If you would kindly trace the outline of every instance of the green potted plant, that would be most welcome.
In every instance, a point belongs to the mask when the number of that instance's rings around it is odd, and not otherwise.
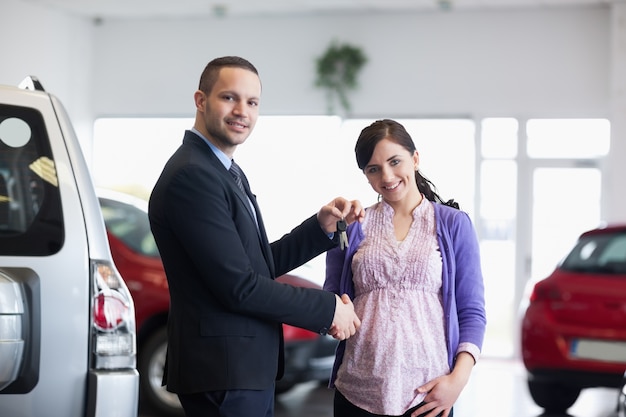
[[[329,114],[334,114],[335,110],[335,102],[338,101],[340,105],[347,114],[352,109],[348,97],[348,91],[354,89],[358,86],[357,79],[359,73],[366,62],[367,58],[362,50],[358,47],[347,44],[340,44],[336,41],[333,41],[323,54],[316,59],[316,68],[317,78],[315,82],[316,86],[326,90],[327,108]]]

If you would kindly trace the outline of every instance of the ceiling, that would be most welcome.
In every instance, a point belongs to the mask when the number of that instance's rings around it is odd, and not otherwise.
[[[19,0],[24,2],[75,15],[94,18],[168,18],[214,16],[220,17],[237,16],[286,15],[323,14],[334,14],[346,12],[362,12],[379,13],[386,12],[456,10],[518,8],[548,8],[582,6],[605,6],[613,3],[626,2],[626,0]]]

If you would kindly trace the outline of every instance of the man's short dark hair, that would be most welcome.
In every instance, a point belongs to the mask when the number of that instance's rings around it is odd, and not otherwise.
[[[239,68],[251,71],[258,76],[258,72],[255,66],[246,59],[236,56],[225,56],[223,57],[215,58],[207,64],[201,75],[198,89],[208,95],[215,84],[218,78],[219,71],[223,68],[228,67],[232,67]]]

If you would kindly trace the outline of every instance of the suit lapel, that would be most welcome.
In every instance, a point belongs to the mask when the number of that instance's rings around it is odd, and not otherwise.
[[[253,203],[257,218],[259,215],[259,211],[255,201],[249,187],[245,174],[242,178],[247,195],[243,193],[235,183],[235,190],[238,196],[245,206],[253,220],[255,219],[255,214],[252,207],[249,205],[248,197]],[[233,181],[234,184],[234,178]]]
[[[257,225],[257,229],[263,253],[273,278],[275,275],[275,269],[273,261],[273,257],[271,254],[271,248],[268,240],[267,235],[262,218],[261,212],[256,200],[256,196],[252,193],[247,179],[244,173],[242,177],[243,184],[247,194],[254,207],[256,214]],[[245,202],[247,207],[250,207],[246,198]]]
[[[262,251],[267,264],[272,276],[275,277],[275,268],[270,246],[264,226],[261,214],[255,196],[251,192],[248,181],[244,173],[242,176],[242,180],[247,193],[250,201],[246,196],[237,185],[234,179],[214,153],[204,141],[204,140],[191,131],[186,131],[184,142],[188,142],[193,143],[201,149],[208,157],[216,168],[221,167],[220,171],[221,175],[227,176],[230,182],[228,182],[254,221],[256,212],[257,233]],[[252,202],[253,208],[250,205],[249,201]]]

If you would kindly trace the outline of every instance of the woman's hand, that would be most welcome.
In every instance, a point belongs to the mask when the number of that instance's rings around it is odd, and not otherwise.
[[[473,356],[466,352],[461,352],[457,357],[454,369],[450,374],[438,377],[416,389],[418,393],[428,393],[424,399],[425,404],[414,411],[410,417],[416,417],[423,414],[427,417],[434,417],[438,416],[447,417],[469,379],[469,377],[475,363]]]

